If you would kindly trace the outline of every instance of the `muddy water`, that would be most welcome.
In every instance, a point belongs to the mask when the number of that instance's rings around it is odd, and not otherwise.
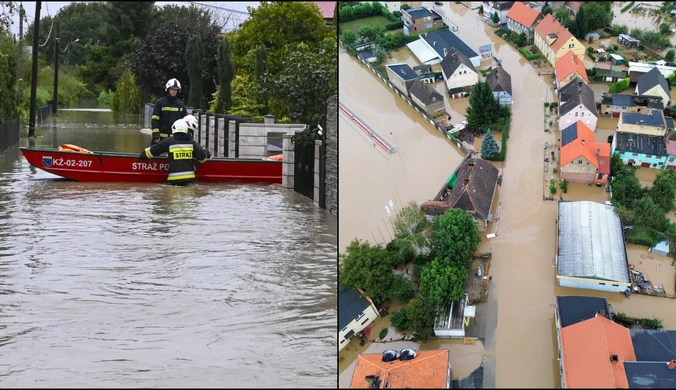
[[[342,51],[339,55],[340,67],[340,100],[366,122],[394,145],[397,150],[394,154],[382,153],[342,116],[339,120],[341,131],[340,144],[341,156],[339,163],[340,197],[342,207],[346,210],[339,215],[341,230],[339,241],[340,253],[355,238],[381,243],[390,242],[393,233],[385,207],[392,199],[397,209],[411,201],[421,203],[435,196],[463,158],[459,151],[402,99],[387,87],[359,62]]]
[[[637,6],[640,6],[648,12],[642,13],[633,13],[629,10],[621,13],[621,9],[629,3],[625,2],[614,2],[612,9],[615,15],[612,22],[613,24],[626,25],[629,29],[629,33],[634,28],[644,29],[652,31],[659,31],[659,26],[663,23],[667,23],[671,25],[673,31],[674,25],[673,20],[666,14],[652,15],[650,11],[654,9],[659,9],[660,5],[660,2],[636,2],[633,8]],[[676,37],[674,34],[670,34],[669,39],[672,44],[676,44]],[[667,48],[662,51],[664,53],[669,49]]]
[[[208,185],[180,188],[161,185],[68,182],[29,166],[16,147],[11,149],[0,160],[0,294],[0,387],[67,386],[156,387],[184,386],[217,387],[226,384],[243,387],[254,386],[335,387],[336,260],[337,244],[336,218],[315,207],[311,200],[276,186]],[[66,142],[97,150],[136,152],[148,143],[147,136],[139,133],[140,125],[117,124],[104,113],[62,113],[56,128],[44,128],[35,145],[49,146]]]

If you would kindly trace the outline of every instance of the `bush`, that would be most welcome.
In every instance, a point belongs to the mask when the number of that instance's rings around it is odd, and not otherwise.
[[[540,58],[540,55],[538,54],[533,54],[529,52],[524,48],[519,48],[518,50],[525,56],[527,60],[534,60]]]
[[[383,328],[379,333],[378,339],[383,339],[387,336],[388,332],[388,328]]]
[[[564,178],[564,180],[560,182],[560,187],[562,191],[563,194],[567,193],[567,184],[568,184],[566,180]],[[556,173],[556,168],[554,168],[554,173]]]
[[[101,91],[98,98],[99,104],[99,106],[103,107],[112,108],[113,101],[115,93],[109,90],[107,91]]]
[[[633,1],[631,2],[627,5],[621,9],[621,12],[625,12],[626,11],[632,7],[634,6],[635,2],[636,1]]]
[[[625,314],[620,312],[621,313],[615,313],[613,317],[614,322],[615,322],[630,329],[633,324],[633,320]]]
[[[386,30],[395,30],[403,27],[404,23],[401,19],[400,21],[389,23],[385,25]]]
[[[506,157],[507,147],[507,139],[509,138],[510,122],[510,117],[505,118],[505,122],[502,133],[501,145],[502,147],[499,153],[498,153],[490,160],[495,161],[504,161]]]
[[[591,53],[587,53],[588,57],[591,59],[593,60],[591,61],[596,61],[596,57],[592,54]]]
[[[404,332],[410,329],[410,322],[406,314],[406,308],[404,307],[400,309],[400,310],[393,314],[390,320],[391,324],[396,330],[400,332]]]
[[[645,329],[658,330],[663,328],[662,320],[658,319],[659,318],[647,319],[645,318],[640,320],[641,326]]]
[[[624,78],[626,79],[621,80],[614,84],[610,86],[609,91],[609,93],[618,93],[623,91],[630,87],[630,79],[628,78]]]

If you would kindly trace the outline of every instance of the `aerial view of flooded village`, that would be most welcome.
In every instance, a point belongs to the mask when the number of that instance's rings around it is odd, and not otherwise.
[[[674,388],[676,384],[676,212],[676,136],[674,132],[676,72],[676,2],[342,2],[338,2],[339,43],[339,198],[339,388],[458,388],[537,387]]]

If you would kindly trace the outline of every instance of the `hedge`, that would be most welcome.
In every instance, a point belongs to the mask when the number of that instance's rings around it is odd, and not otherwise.
[[[510,122],[511,116],[505,119],[504,128],[502,132],[502,141],[501,139],[502,146],[500,152],[498,153],[490,160],[495,161],[504,161],[506,157],[507,147],[507,140],[509,136]]]
[[[626,78],[624,79],[619,81],[610,86],[609,91],[609,93],[618,93],[623,91],[630,87],[630,78]]]
[[[529,52],[526,49],[522,48],[517,49],[525,56],[527,60],[534,60],[540,58],[540,55],[538,54],[533,54]]]
[[[596,61],[596,57],[593,55],[589,53],[586,54],[594,61]]]
[[[403,27],[404,23],[401,19],[400,21],[389,23],[385,25],[386,30],[395,30]]]
[[[633,1],[631,2],[620,10],[622,11],[620,12],[624,12],[631,8],[635,3],[635,1]]]

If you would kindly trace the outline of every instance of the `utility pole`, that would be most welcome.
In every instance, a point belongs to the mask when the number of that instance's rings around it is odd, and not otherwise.
[[[23,90],[22,69],[23,67],[22,60],[24,52],[23,43],[23,31],[24,9],[21,3],[19,14],[20,18],[19,27],[19,51],[17,61],[17,76],[16,78],[18,82],[18,99],[20,105],[22,100],[23,94]]]
[[[58,20],[55,20],[54,26],[55,30],[54,56],[54,85],[52,109],[52,114],[57,114],[58,96],[58,81],[59,59],[59,52],[60,50],[59,45],[60,39],[58,35]]]
[[[29,126],[28,137],[35,137],[36,103],[36,96],[38,72],[38,62],[39,28],[41,1],[36,1],[36,6],[34,22],[33,40],[32,61],[31,93],[29,120]]]

